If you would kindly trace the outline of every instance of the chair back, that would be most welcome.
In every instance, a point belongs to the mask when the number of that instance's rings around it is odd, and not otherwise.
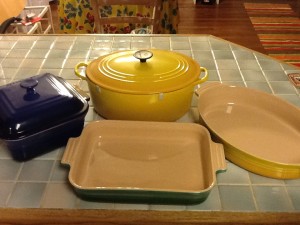
[[[146,28],[149,32],[147,33],[157,33],[159,23],[160,11],[162,3],[162,0],[92,0],[96,5],[93,6],[94,10],[96,27],[97,32],[104,33],[129,33],[133,30],[139,28]]]

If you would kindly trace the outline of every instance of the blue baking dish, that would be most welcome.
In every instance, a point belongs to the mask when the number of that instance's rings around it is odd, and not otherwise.
[[[24,161],[50,151],[67,143],[69,138],[79,136],[83,128],[84,123],[84,119],[89,107],[88,102],[88,98],[83,96],[70,84],[62,78],[49,73],[45,73],[12,83],[0,87],[0,137],[11,153],[14,159],[20,161]]]

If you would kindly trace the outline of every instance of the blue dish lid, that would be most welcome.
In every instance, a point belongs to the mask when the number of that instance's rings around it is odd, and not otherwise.
[[[48,73],[35,76],[0,87],[0,138],[12,140],[22,138],[29,135],[34,134],[59,124],[63,123],[84,113],[85,113],[88,108],[88,103],[73,87],[62,78]]]

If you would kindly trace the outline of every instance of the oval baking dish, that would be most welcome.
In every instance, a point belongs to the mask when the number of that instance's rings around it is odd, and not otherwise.
[[[226,158],[243,168],[255,173],[265,176],[274,178],[285,179],[300,178],[300,109],[293,105],[273,95],[252,89],[243,87],[238,87],[230,86],[218,83],[212,83],[202,87],[196,91],[199,96],[198,107],[201,123],[209,128],[213,137],[224,144],[225,154]]]
[[[216,181],[216,171],[224,171],[226,167],[223,146],[211,141],[209,133],[205,127],[197,124],[162,122],[128,121],[101,120],[101,121],[92,122],[85,127],[80,137],[76,138],[70,138],[62,159],[62,164],[70,165],[69,180],[75,190],[81,197],[94,200],[107,201],[136,202],[174,204],[193,204],[205,201]]]

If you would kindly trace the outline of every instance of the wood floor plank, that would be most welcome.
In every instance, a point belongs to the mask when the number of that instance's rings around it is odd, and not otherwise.
[[[178,33],[183,34],[210,34],[246,47],[259,52],[266,53],[252,25],[249,17],[244,7],[244,2],[254,3],[257,2],[281,3],[290,4],[294,11],[300,15],[300,0],[220,0],[220,4],[208,5],[203,5],[200,0],[197,0],[197,4],[193,4],[193,0],[178,0],[179,8],[180,21],[178,29]],[[57,10],[57,1],[53,1],[51,4],[53,20],[55,25],[54,26],[57,33],[59,33]]]

